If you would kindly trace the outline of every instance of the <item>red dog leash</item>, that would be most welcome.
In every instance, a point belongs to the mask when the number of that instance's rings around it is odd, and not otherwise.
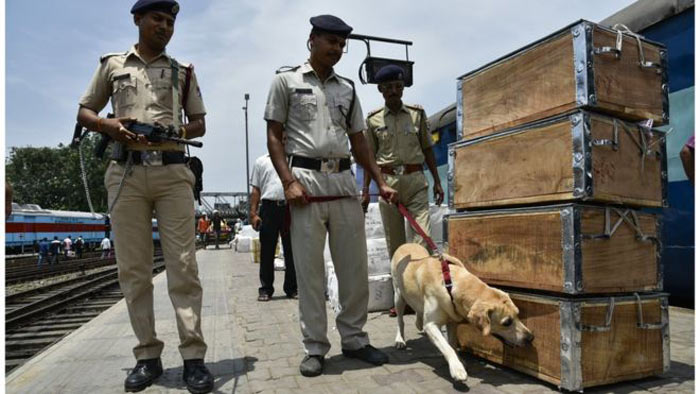
[[[442,273],[445,286],[452,301],[453,301],[452,288],[452,282],[448,263],[439,251],[437,246],[430,236],[426,234],[422,228],[413,217],[404,205],[398,202],[396,204],[399,211],[409,223],[416,233],[420,235],[426,243],[433,254],[437,255],[438,259],[440,260]],[[331,196],[308,196],[307,194],[306,198],[309,203],[326,202],[347,198],[355,198],[360,197],[357,195],[345,195],[341,196],[337,195]],[[285,221],[285,231],[289,231],[291,223],[291,217],[288,203]],[[370,196],[381,196],[378,194],[370,194]]]

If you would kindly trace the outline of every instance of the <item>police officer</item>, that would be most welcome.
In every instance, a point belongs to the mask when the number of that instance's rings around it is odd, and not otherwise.
[[[385,106],[370,113],[367,119],[366,137],[387,184],[399,192],[401,202],[428,235],[430,227],[428,200],[428,184],[423,172],[424,162],[433,176],[434,184],[433,191],[436,204],[440,206],[444,197],[433,152],[424,109],[420,106],[403,104],[402,99],[404,84],[402,68],[396,65],[386,65],[379,70],[375,76],[378,83],[378,88],[385,100]],[[398,247],[407,242],[403,217],[395,206],[380,200],[379,205],[386,238],[389,256],[392,256]],[[370,177],[365,173],[362,194],[363,206],[366,208],[370,200],[369,193]],[[422,238],[411,229],[408,241],[425,244]]]
[[[142,391],[163,373],[160,357],[164,344],[156,336],[153,308],[152,263],[153,250],[151,217],[155,209],[167,272],[170,298],[174,306],[180,340],[179,350],[184,360],[183,379],[191,393],[206,393],[213,389],[213,378],[203,361],[207,347],[204,341],[201,328],[201,313],[202,293],[195,255],[193,186],[196,178],[186,165],[182,146],[172,143],[153,144],[127,129],[130,120],[154,124],[173,125],[183,138],[201,137],[205,132],[205,110],[192,67],[176,61],[164,51],[172,36],[179,4],[172,0],[138,0],[132,8],[133,20],[139,31],[139,42],[126,52],[103,55],[90,84],[80,100],[78,120],[83,127],[108,135],[119,144],[113,147],[114,156],[104,176],[112,217],[120,285],[126,301],[132,327],[139,342],[133,350],[137,363],[125,379],[125,390],[129,392]],[[100,118],[98,114],[110,99],[116,116],[112,119]],[[182,109],[189,120],[183,125]]]
[[[380,365],[388,361],[387,355],[369,345],[369,339],[363,328],[367,318],[368,286],[366,242],[362,211],[350,165],[351,151],[359,164],[368,169],[377,183],[382,196],[391,201],[397,200],[396,191],[387,186],[371,156],[363,132],[365,126],[360,105],[352,81],[334,73],[333,67],[340,59],[348,36],[353,29],[334,15],[321,15],[309,19],[313,27],[307,42],[311,57],[306,63],[277,74],[272,83],[265,111],[269,153],[282,183],[286,200],[290,203],[292,245],[297,273],[301,330],[306,354],[299,367],[303,376],[316,376],[322,373],[325,355],[329,350],[324,292],[324,269],[323,250],[327,233],[339,286],[339,296],[342,309],[336,318],[343,355]],[[282,143],[283,129],[287,131],[287,143]]]

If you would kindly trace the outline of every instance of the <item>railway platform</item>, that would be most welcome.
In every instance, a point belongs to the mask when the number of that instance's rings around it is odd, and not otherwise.
[[[283,272],[276,272],[277,291],[271,302],[257,303],[258,265],[251,263],[251,255],[227,249],[215,250],[211,247],[197,252],[201,281],[204,288],[202,326],[209,348],[205,361],[215,376],[215,393],[340,393],[351,392],[384,393],[541,393],[558,392],[556,387],[520,373],[493,365],[469,355],[462,355],[469,377],[468,386],[453,386],[446,361],[428,339],[417,332],[413,323],[414,316],[406,316],[407,350],[393,349],[396,321],[385,313],[370,313],[366,327],[373,345],[389,353],[390,363],[380,367],[345,358],[341,354],[338,334],[334,327],[333,312],[328,308],[329,335],[332,345],[323,375],[312,379],[299,376],[298,365],[303,356],[298,319],[297,300],[286,298],[281,290]],[[134,364],[131,349],[136,342],[129,324],[125,304],[122,300],[87,324],[6,376],[6,393],[123,393],[123,379]],[[694,393],[694,310],[671,308],[671,370],[663,376],[589,389],[585,393]],[[159,337],[166,343],[163,355],[164,375],[143,393],[187,393],[185,386],[181,380],[182,364],[177,348],[178,339],[173,310],[166,289],[166,275],[160,274],[154,278],[156,326]]]

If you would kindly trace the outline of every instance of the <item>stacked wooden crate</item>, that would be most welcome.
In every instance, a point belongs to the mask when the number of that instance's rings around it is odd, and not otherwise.
[[[658,217],[639,208],[664,206],[666,193],[665,143],[664,134],[638,124],[650,118],[655,126],[668,122],[668,93],[666,77],[666,50],[662,45],[581,20],[541,40],[458,79],[457,128],[460,141],[450,145],[449,202],[455,212],[444,220],[449,253],[461,259],[470,271],[489,284],[506,288],[520,311],[520,317],[536,336],[531,346],[512,348],[491,337],[485,338],[469,324],[459,327],[460,344],[475,354],[572,390],[663,373],[670,365],[667,296],[662,292]]]

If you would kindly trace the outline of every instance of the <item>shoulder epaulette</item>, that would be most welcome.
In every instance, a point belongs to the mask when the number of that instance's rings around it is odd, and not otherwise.
[[[369,118],[377,114],[383,110],[384,108],[385,107],[381,107],[379,108],[369,112],[367,116]]]
[[[103,62],[107,59],[114,56],[126,55],[127,54],[126,50],[125,52],[119,52],[109,53],[105,54],[100,57],[100,62]]]
[[[295,71],[301,67],[299,66],[283,66],[278,69],[277,69],[275,73],[277,74],[285,72]]]

